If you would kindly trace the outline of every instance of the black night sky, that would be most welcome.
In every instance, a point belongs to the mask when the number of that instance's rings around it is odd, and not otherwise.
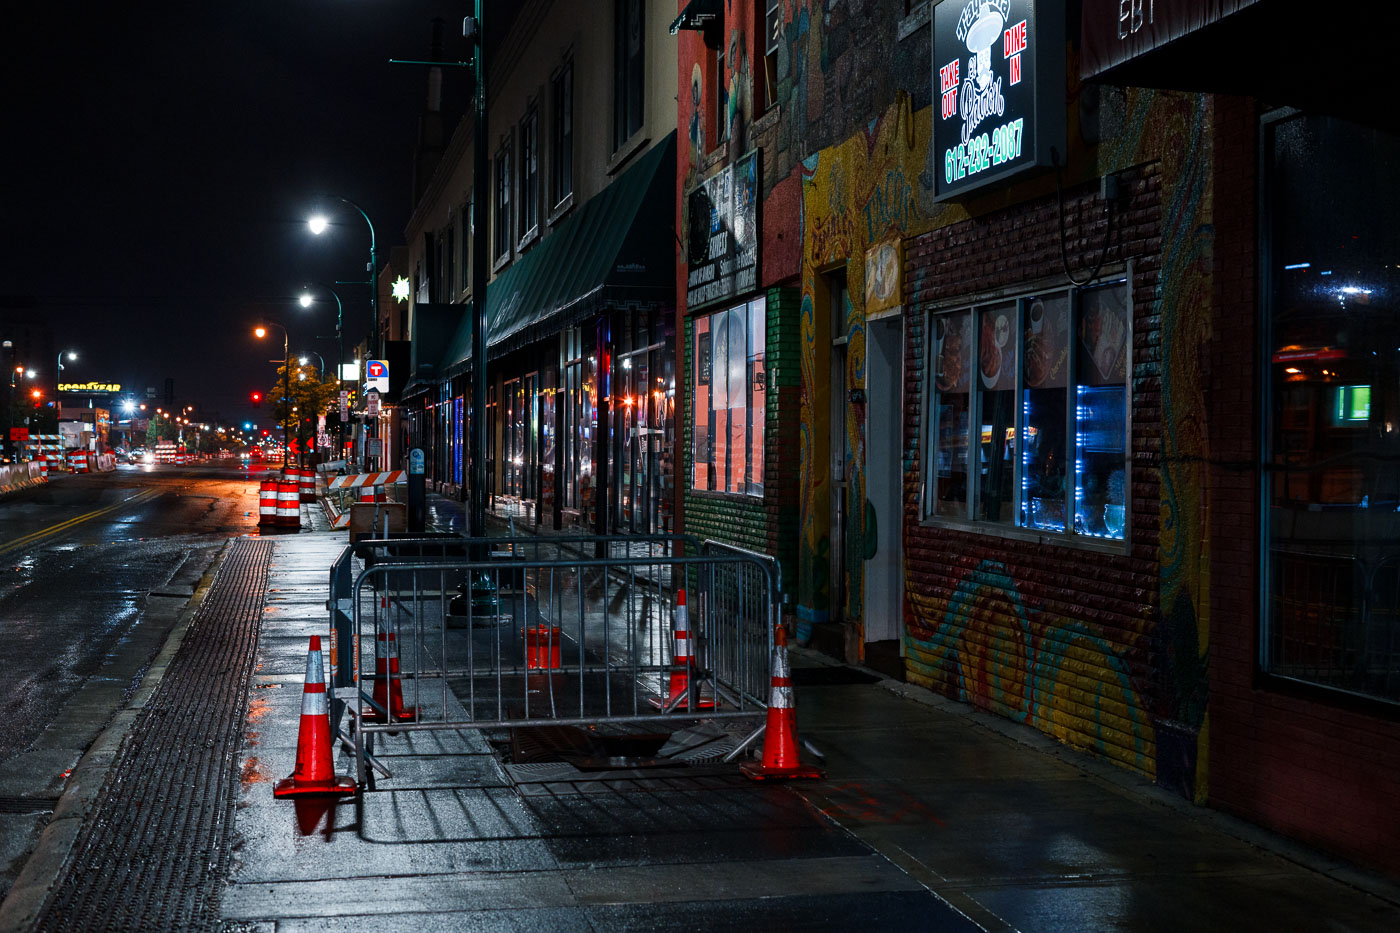
[[[336,353],[334,300],[305,311],[293,301],[307,282],[365,281],[370,230],[358,213],[318,194],[339,195],[360,204],[374,224],[382,264],[402,238],[411,205],[413,152],[428,82],[425,68],[389,64],[389,59],[427,59],[434,16],[446,20],[446,58],[460,58],[460,21],[471,5],[457,0],[251,0],[221,4],[159,1],[134,4],[37,4],[7,18],[3,192],[0,202],[6,282],[0,289],[0,314],[40,314],[51,324],[57,349],[76,349],[81,359],[65,366],[64,381],[118,382],[140,393],[173,377],[178,402],[218,411],[228,422],[254,416],[247,395],[272,386],[282,346],[266,347],[250,334],[260,315],[287,323],[293,348],[317,350],[331,368]],[[350,347],[369,329],[370,299],[366,285],[343,285],[346,343]],[[443,97],[449,132],[468,88],[459,71],[446,69]],[[312,236],[304,223],[320,204],[330,208],[334,226],[323,237]],[[55,360],[27,361],[50,386]]]

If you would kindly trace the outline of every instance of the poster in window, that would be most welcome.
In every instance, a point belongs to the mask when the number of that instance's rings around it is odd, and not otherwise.
[[[1014,331],[1015,303],[1007,303],[982,310],[980,314],[979,357],[979,369],[982,385],[989,390],[1015,389],[1015,346],[1012,337]]]
[[[711,382],[712,356],[710,333],[697,334],[697,385],[704,386],[709,386]]]
[[[970,315],[963,314],[942,315],[935,319],[935,345],[934,354],[938,362],[936,385],[939,392],[967,392],[969,388],[970,367],[969,362],[971,342],[968,330]]]
[[[733,294],[741,294],[753,290],[757,284],[758,256],[758,222],[757,209],[759,201],[759,150],[754,150],[735,162],[733,168],[733,204],[732,213],[733,235]]]
[[[1116,385],[1126,382],[1127,316],[1127,302],[1128,290],[1124,288],[1098,288],[1083,293],[1080,323],[1080,355],[1089,365],[1079,365],[1082,381],[1091,385]]]
[[[1027,302],[1024,332],[1025,385],[1029,388],[1063,388],[1066,384],[1068,369],[1069,327],[1068,299],[1066,293],[1055,295],[1034,297]]]

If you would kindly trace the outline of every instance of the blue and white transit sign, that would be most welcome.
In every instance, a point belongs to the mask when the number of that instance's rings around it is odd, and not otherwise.
[[[365,374],[366,378],[365,385],[366,391],[374,389],[384,392],[389,392],[389,373],[387,361],[379,360],[367,360]]]

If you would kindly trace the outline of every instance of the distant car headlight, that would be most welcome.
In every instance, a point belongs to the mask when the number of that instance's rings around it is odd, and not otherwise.
[[[143,463],[155,463],[155,458],[153,453],[147,452],[141,458]]]

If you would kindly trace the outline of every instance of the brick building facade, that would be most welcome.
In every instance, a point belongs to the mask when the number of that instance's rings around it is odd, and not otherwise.
[[[1361,113],[1311,117],[1323,101],[1259,59],[1227,64],[1239,36],[1286,31],[1277,4],[1259,0],[1168,49],[1093,67],[1107,6],[1087,1],[1064,18],[1063,136],[1054,160],[955,198],[940,195],[934,40],[939,4],[868,3],[858,24],[845,7],[736,0],[679,23],[677,361],[685,375],[677,456],[685,530],[774,554],[783,564],[786,616],[802,640],[882,668],[1116,762],[1200,803],[1219,807],[1373,867],[1400,873],[1394,840],[1400,832],[1400,564],[1386,506],[1400,501],[1400,480],[1387,454],[1397,405],[1383,295],[1394,236],[1372,223],[1394,201],[1393,134]],[[698,486],[696,467],[715,455],[696,429],[721,409],[699,381],[713,376],[698,320],[761,297],[766,305],[764,380],[765,429],[761,496]],[[756,282],[696,308],[687,304],[692,240],[718,228],[694,223],[695,193],[754,152],[759,166]],[[1351,253],[1306,239],[1315,205],[1336,205]],[[1369,154],[1331,179],[1296,152],[1343,152]],[[1331,305],[1310,304],[1280,270],[1297,270]],[[993,51],[1011,58],[1014,34]],[[1312,171],[1316,192],[1296,180]]]

